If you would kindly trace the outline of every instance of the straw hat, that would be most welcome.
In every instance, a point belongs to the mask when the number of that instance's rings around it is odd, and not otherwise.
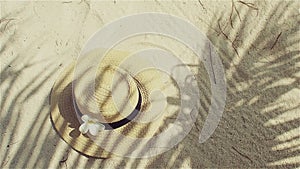
[[[151,138],[166,130],[167,126],[174,121],[180,109],[180,98],[179,89],[174,80],[166,73],[160,70],[153,68],[144,69],[135,74],[131,73],[134,67],[130,66],[124,66],[120,67],[122,61],[128,57],[128,53],[117,51],[111,51],[106,56],[99,64],[96,73],[87,71],[78,76],[74,75],[77,69],[81,69],[76,66],[79,61],[71,63],[60,75],[56,81],[51,91],[51,120],[54,127],[62,139],[74,149],[79,152],[87,156],[98,158],[106,158],[114,155],[115,150],[122,153],[117,153],[116,155],[124,154],[128,151],[143,147],[143,145],[136,145],[121,138],[119,135],[133,139],[146,138]],[[99,53],[99,49],[86,53],[86,60],[80,60],[80,62],[90,62],[89,56],[95,55]],[[94,73],[95,77],[93,82],[86,79]],[[92,128],[88,128],[88,124],[97,124]],[[93,89],[89,84],[94,83]]]

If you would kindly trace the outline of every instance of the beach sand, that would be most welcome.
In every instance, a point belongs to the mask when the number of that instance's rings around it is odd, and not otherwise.
[[[263,167],[292,168],[300,166],[300,58],[299,46],[300,3],[296,1],[251,1],[208,1],[201,0],[190,2],[126,2],[112,1],[102,2],[93,1],[25,2],[0,1],[0,104],[1,108],[0,115],[0,168],[160,168],[259,168]],[[204,98],[199,98],[205,107],[200,111],[195,125],[187,137],[179,144],[169,151],[154,157],[142,159],[115,157],[104,159],[87,158],[72,149],[60,138],[51,125],[50,116],[49,94],[52,87],[59,74],[73,61],[78,57],[82,48],[93,34],[106,24],[124,16],[135,14],[143,12],[164,12],[188,20],[210,39],[222,61],[225,71],[227,86],[227,97],[225,109],[218,127],[213,134],[205,143],[199,144],[198,137],[208,112],[210,92],[207,74],[203,66],[198,67],[198,73],[200,88]]]

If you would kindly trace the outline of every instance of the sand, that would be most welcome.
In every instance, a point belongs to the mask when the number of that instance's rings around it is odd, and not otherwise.
[[[300,3],[296,1],[233,1],[206,1],[202,0],[190,2],[126,2],[112,1],[102,2],[92,1],[32,2],[28,1],[18,2],[4,1],[0,2],[0,95],[1,108],[0,121],[0,168],[160,168],[243,168],[247,167],[254,168],[268,167],[283,168],[300,167],[300,60],[299,43]],[[58,76],[68,64],[77,58],[82,48],[90,37],[104,25],[124,16],[141,12],[162,12],[174,15],[188,20],[195,25],[211,40],[221,59],[225,69],[227,85],[227,97],[225,110],[217,129],[209,139],[203,144],[198,143],[199,132],[205,120],[209,103],[210,90],[207,75],[203,66],[199,66],[197,75],[201,80],[200,88],[206,98],[199,98],[205,106],[201,111],[196,124],[188,136],[179,144],[169,151],[160,155],[145,159],[136,159],[116,157],[105,159],[94,159],[83,156],[69,147],[52,128],[49,115],[50,111],[49,98],[50,90]]]

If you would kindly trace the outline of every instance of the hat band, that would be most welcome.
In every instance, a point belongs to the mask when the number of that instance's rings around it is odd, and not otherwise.
[[[126,124],[135,118],[140,111],[141,109],[142,102],[142,98],[141,93],[139,87],[137,87],[138,91],[138,101],[136,106],[132,112],[125,118],[116,122],[108,123],[100,123],[105,126],[105,130],[112,130],[120,127]],[[76,99],[73,94],[72,98],[73,97],[74,102],[73,102],[76,114],[78,115],[76,116],[81,118],[84,115],[80,110],[77,104]]]

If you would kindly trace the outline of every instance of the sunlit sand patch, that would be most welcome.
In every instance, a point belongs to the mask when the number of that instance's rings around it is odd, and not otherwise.
[[[299,163],[300,159],[300,155],[297,155],[299,156],[290,157],[279,160],[278,161],[269,163],[267,166],[278,166],[282,165],[295,164]]]

